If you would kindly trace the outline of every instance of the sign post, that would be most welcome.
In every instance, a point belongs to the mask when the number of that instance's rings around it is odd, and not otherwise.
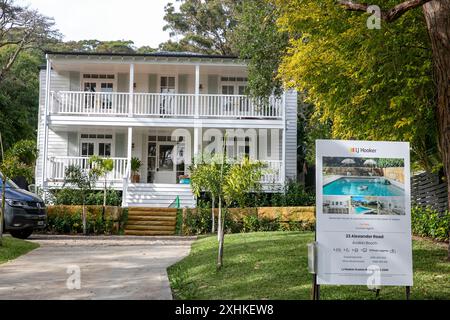
[[[409,143],[394,142],[316,140],[316,210],[317,214],[316,231],[316,272],[317,282],[313,292],[318,292],[319,285],[365,285],[379,294],[380,286],[406,286],[406,294],[409,299],[410,288],[413,284],[410,188],[410,154]]]

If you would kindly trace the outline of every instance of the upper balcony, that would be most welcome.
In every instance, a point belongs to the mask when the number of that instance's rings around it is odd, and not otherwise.
[[[50,107],[50,115],[96,116],[125,117],[135,117],[139,118],[154,117],[177,118],[182,117],[206,119],[210,118],[235,119],[281,119],[283,111],[283,102],[281,98],[271,97],[267,99],[257,99],[242,95],[199,94],[198,97],[194,94],[156,93],[118,93],[62,91],[58,92],[51,92]]]
[[[49,53],[47,57],[48,65],[46,76],[41,76],[42,87],[48,79],[50,84],[46,86],[45,95],[46,111],[53,126],[81,125],[86,124],[166,126],[168,125],[191,126],[198,120],[204,124],[218,127],[223,126],[252,127],[281,127],[284,114],[284,97],[271,97],[266,99],[252,98],[246,95],[248,71],[246,64],[235,57],[217,56],[207,56],[183,53],[178,54],[160,53],[144,55],[129,55],[70,53]],[[41,106],[45,103],[41,95]]]

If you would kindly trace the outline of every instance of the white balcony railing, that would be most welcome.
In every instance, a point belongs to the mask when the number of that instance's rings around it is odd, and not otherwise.
[[[49,169],[48,176],[51,181],[63,181],[65,177],[65,173],[66,169],[70,166],[77,166],[84,170],[89,170],[93,167],[89,162],[89,157],[51,157],[49,160]],[[113,172],[112,170],[107,176],[107,180],[110,182],[122,182],[123,179],[126,173],[127,163],[127,158],[111,158],[114,162]]]
[[[282,177],[282,161],[275,161],[261,160],[261,162],[265,164],[265,168],[263,170],[263,175],[261,181],[262,184],[276,184],[281,183],[283,182]]]
[[[89,162],[89,157],[72,157],[68,156],[66,157],[53,157],[49,158],[48,175],[49,180],[55,182],[60,182],[64,181],[66,169],[72,165],[80,167],[83,170],[89,170],[93,167]],[[282,161],[273,161],[261,160],[266,165],[263,171],[263,175],[261,181],[264,184],[275,184],[282,183]],[[108,182],[122,183],[127,176],[127,158],[111,158],[114,162],[114,170],[108,174],[107,178]]]
[[[139,93],[132,94],[126,93],[105,93],[60,91],[51,93],[51,113],[63,115],[97,115],[147,117],[193,117],[197,116],[201,118],[230,118],[281,119],[283,110],[282,99],[274,97],[266,99],[257,99],[242,95],[198,95],[198,110],[196,106],[196,94],[173,94]],[[131,96],[133,101],[133,109],[129,110]]]

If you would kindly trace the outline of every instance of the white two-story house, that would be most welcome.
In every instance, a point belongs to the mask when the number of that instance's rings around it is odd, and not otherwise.
[[[232,56],[214,56],[186,53],[120,54],[106,54],[59,52],[47,52],[47,66],[42,68],[40,75],[40,91],[38,141],[39,155],[36,171],[36,183],[38,187],[47,190],[62,187],[65,171],[69,165],[76,165],[89,171],[89,158],[93,154],[114,159],[114,170],[107,176],[110,187],[123,192],[123,206],[168,207],[178,195],[182,207],[194,207],[195,203],[189,184],[189,166],[196,157],[205,152],[217,152],[225,145],[228,156],[244,153],[257,160],[265,162],[267,166],[262,182],[268,191],[276,189],[288,180],[295,180],[297,172],[297,94],[293,91],[287,91],[281,96],[268,99],[252,99],[245,95],[248,77],[246,63]],[[131,171],[131,158],[138,158],[142,164],[138,171],[139,182]]]

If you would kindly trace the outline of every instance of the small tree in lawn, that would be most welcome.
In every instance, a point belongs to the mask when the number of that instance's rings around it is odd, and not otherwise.
[[[202,162],[198,163],[191,167],[191,184],[194,194],[199,198],[201,191],[207,192],[211,194],[212,204],[211,212],[212,218],[212,233],[216,232],[215,231],[215,201],[219,195],[220,187],[220,172],[221,168],[220,161],[220,157],[216,156],[212,157],[209,155],[202,155]],[[219,224],[218,228],[220,229],[220,214],[219,217]]]
[[[225,201],[225,205],[229,206],[233,201],[237,202],[239,206],[244,207],[248,192],[258,192],[261,188],[261,180],[263,172],[263,164],[260,162],[251,162],[248,157],[244,157],[240,163],[236,163],[232,165],[226,165],[225,158],[223,158],[221,174],[221,184],[219,200],[219,211],[221,211],[221,202],[222,196]],[[220,269],[223,265],[224,233],[225,213],[221,215],[221,227],[219,230],[219,248],[218,253],[217,268]]]
[[[87,193],[92,190],[92,186],[97,182],[97,176],[95,170],[82,170],[79,166],[73,165],[69,165],[65,170],[65,177],[64,181],[63,188],[67,185],[77,188],[81,192],[82,198],[82,214],[83,234],[86,235],[87,233],[87,224],[86,205],[86,201]]]
[[[106,158],[102,158],[98,156],[93,156],[89,159],[89,163],[94,167],[91,170],[91,174],[94,175],[99,178],[103,176],[104,182],[104,187],[102,215],[102,220],[104,219],[106,207],[107,193],[107,177],[109,173],[113,171],[114,167],[114,162],[112,159]]]
[[[20,176],[25,177],[29,182],[32,178],[33,174],[34,162],[37,156],[36,144],[32,141],[27,140],[19,141],[11,148],[8,151],[4,152],[2,138],[0,133],[0,150],[1,156],[0,169],[1,191],[2,191],[1,200],[0,225],[0,247],[2,244],[2,240],[4,224],[4,218],[6,198],[6,185],[8,180]]]

